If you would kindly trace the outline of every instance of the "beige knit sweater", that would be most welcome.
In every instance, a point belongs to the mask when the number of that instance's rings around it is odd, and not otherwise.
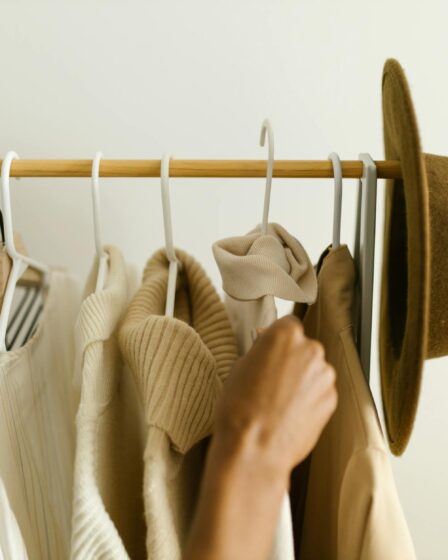
[[[212,431],[215,404],[221,392],[223,382],[237,356],[236,344],[224,306],[202,268],[193,258],[182,251],[175,251],[182,265],[177,284],[174,318],[165,317],[164,313],[168,276],[168,263],[164,250],[160,250],[148,262],[144,272],[142,285],[128,307],[119,334],[120,347],[135,377],[140,393],[146,424],[146,436],[144,456],[144,500],[147,529],[146,545],[148,558],[155,560],[179,559],[193,515],[205,454],[205,439]]]
[[[68,559],[70,547],[70,530],[75,444],[74,420],[78,396],[72,383],[74,351],[73,328],[79,305],[79,290],[75,280],[62,271],[52,270],[49,279],[49,286],[37,331],[24,346],[0,354],[0,477],[3,488],[0,498],[0,559],[22,560],[26,549],[29,560]]]
[[[85,290],[86,296],[83,302],[76,322],[77,360],[79,364],[74,381],[81,391],[81,397],[76,419],[77,432],[72,523],[71,558],[75,560],[95,560],[101,558],[120,560],[145,558],[145,526],[141,491],[143,476],[143,424],[138,414],[138,397],[133,378],[123,363],[118,347],[117,334],[118,323],[137,285],[132,269],[125,264],[122,254],[116,247],[106,247],[109,258],[108,272],[104,289],[95,292],[98,263],[97,259],[92,269]]]
[[[266,234],[262,234],[260,225],[246,235],[231,237],[213,243],[213,252],[222,277],[223,288],[226,294],[226,305],[237,339],[240,353],[245,354],[253,344],[253,330],[267,327],[278,317],[274,297],[293,302],[314,303],[317,293],[317,281],[314,269],[306,251],[299,241],[278,224],[270,223]]]

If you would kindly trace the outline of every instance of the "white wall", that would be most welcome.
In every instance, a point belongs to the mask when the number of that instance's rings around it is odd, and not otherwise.
[[[266,152],[257,145],[261,120],[268,115],[274,124],[277,158],[320,159],[335,149],[344,159],[355,159],[360,151],[369,151],[376,160],[383,158],[380,86],[382,66],[387,57],[398,57],[407,72],[419,118],[424,149],[438,153],[447,153],[448,103],[448,76],[446,69],[448,3],[434,0],[419,3],[400,0],[393,2],[260,0],[116,2],[3,0],[0,5],[0,101],[1,113],[0,154],[14,148],[23,158],[91,158],[98,149],[108,158],[157,158],[167,149],[180,158],[263,158]],[[392,460],[399,490],[420,559],[435,560],[447,558],[448,446],[448,390],[447,359],[427,363],[420,406],[413,439],[404,457]],[[13,183],[14,217],[32,255],[49,263],[66,265],[83,279],[93,256],[89,180],[23,179]],[[205,266],[218,286],[220,279],[209,248],[213,241],[225,236],[244,233],[261,219],[264,180],[176,180],[171,181],[176,243],[194,254]],[[121,247],[129,260],[141,266],[163,240],[158,180],[108,180],[102,180],[104,239]],[[330,181],[274,180],[270,219],[280,222],[302,241],[314,260],[331,237],[332,190]],[[352,241],[356,181],[345,181],[343,238]],[[378,396],[376,347],[373,359],[372,386]],[[380,181],[379,229],[382,224],[383,185]]]

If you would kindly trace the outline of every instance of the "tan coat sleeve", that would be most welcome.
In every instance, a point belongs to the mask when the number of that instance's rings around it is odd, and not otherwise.
[[[337,557],[346,560],[415,560],[416,557],[411,539],[398,497],[388,456],[383,449],[368,448],[353,455],[346,469],[341,489],[338,517],[338,552]]]

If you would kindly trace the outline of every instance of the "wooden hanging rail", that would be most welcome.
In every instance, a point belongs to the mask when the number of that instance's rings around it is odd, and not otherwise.
[[[170,177],[225,178],[255,178],[266,176],[267,160],[188,160],[172,159],[170,165]],[[12,162],[10,177],[91,177],[92,160],[33,160],[19,159]],[[323,160],[274,160],[274,177],[285,178],[329,178],[333,176],[331,161]],[[160,177],[160,160],[114,160],[102,159],[100,166],[100,177]],[[397,179],[401,178],[401,167],[399,161],[375,161],[378,178],[384,178]],[[342,162],[343,178],[361,178],[363,170],[363,163],[358,160],[346,160]]]

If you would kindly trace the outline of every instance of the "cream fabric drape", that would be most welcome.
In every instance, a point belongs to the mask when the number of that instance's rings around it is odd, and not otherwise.
[[[16,519],[14,513],[11,508],[5,487],[2,480],[0,478],[0,560],[28,560],[28,556],[24,542]]]
[[[18,349],[0,354],[0,474],[11,510],[14,515],[29,557],[33,560],[63,559],[69,557],[74,453],[75,441],[74,419],[77,403],[77,394],[72,385],[74,352],[73,327],[79,306],[79,293],[75,281],[61,271],[51,271],[48,291],[37,331],[25,345]]]

